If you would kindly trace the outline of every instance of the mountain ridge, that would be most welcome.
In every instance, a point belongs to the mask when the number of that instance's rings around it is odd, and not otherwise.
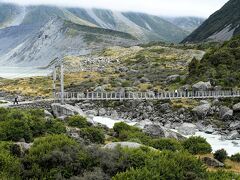
[[[240,1],[238,0],[230,0],[219,10],[217,11],[213,14],[198,28],[191,34],[186,38],[182,41],[185,43],[186,42],[191,42],[212,41],[224,41],[229,40],[234,36],[240,34]]]

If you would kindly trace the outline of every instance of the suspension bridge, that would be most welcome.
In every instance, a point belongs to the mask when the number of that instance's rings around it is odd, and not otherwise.
[[[91,100],[143,100],[170,100],[187,98],[188,99],[205,99],[226,98],[235,98],[240,97],[240,91],[177,91],[179,92],[171,91],[164,91],[162,92],[153,93],[147,92],[128,92],[124,93],[114,92],[85,92],[87,93],[79,92],[66,92],[62,94],[63,93],[56,93],[55,99],[60,101],[62,97],[65,101]]]

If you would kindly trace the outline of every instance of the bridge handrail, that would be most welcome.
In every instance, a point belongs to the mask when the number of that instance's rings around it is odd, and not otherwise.
[[[195,99],[193,98],[198,98],[198,99],[203,98],[207,98],[228,97],[240,97],[240,91],[226,91],[222,90],[224,91],[176,91],[178,92],[172,91],[151,92],[84,92],[65,92],[64,95],[64,99],[69,100],[85,100],[83,99],[90,100],[105,100],[105,99],[109,100],[134,99],[138,100],[138,99],[142,100],[146,99],[173,99],[190,98]],[[61,97],[61,93],[56,93],[56,99],[60,99]]]

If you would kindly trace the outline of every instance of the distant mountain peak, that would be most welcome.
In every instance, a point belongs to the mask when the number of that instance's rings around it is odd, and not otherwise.
[[[210,41],[223,41],[231,39],[234,36],[240,34],[240,1],[238,0],[230,0],[219,10],[217,11],[213,14],[197,29],[182,42],[191,42]]]

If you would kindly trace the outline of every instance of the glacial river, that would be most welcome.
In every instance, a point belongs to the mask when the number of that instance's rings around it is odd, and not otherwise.
[[[240,140],[221,140],[221,136],[219,135],[215,135],[207,134],[203,132],[198,132],[193,136],[200,136],[205,138],[212,147],[214,153],[217,150],[222,149],[222,148],[226,150],[229,156],[234,155],[232,154],[240,153]],[[115,122],[122,122],[118,120],[114,120],[106,117],[94,117],[93,120],[95,122],[99,122],[97,123],[103,124],[110,128],[113,128]],[[137,123],[135,122],[127,122],[127,124],[131,125],[135,125]]]
[[[50,74],[51,72],[51,70],[49,69],[40,69],[36,67],[12,67],[0,66],[0,77],[5,78],[11,79],[20,78],[36,76],[46,76]]]

